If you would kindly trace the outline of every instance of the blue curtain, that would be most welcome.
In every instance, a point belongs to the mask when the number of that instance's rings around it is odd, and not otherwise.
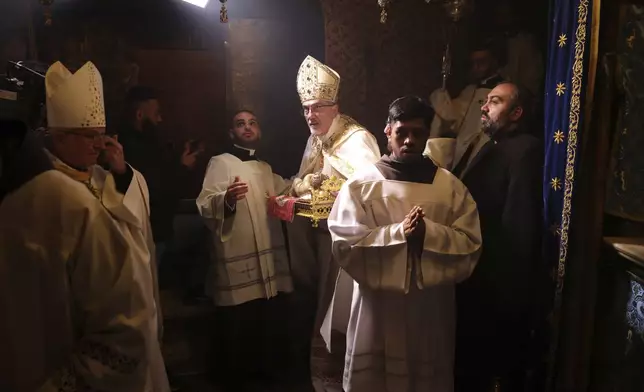
[[[568,246],[568,240],[572,211],[572,197],[575,180],[577,159],[582,133],[586,78],[591,35],[591,18],[593,7],[593,0],[554,0],[551,4],[549,37],[545,89],[545,162],[543,182],[544,220],[544,257],[552,268],[553,276],[556,286],[552,315],[552,330],[549,360],[550,368],[548,385],[552,386],[554,361],[558,345],[558,332]]]

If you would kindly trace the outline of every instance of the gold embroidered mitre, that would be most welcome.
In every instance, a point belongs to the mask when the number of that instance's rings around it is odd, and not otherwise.
[[[321,100],[333,102],[337,102],[340,84],[340,76],[337,72],[310,56],[307,56],[300,66],[297,76],[297,90],[302,103],[313,100]]]
[[[45,79],[48,128],[64,128],[68,129],[87,128],[98,128],[106,126],[104,106],[102,78],[98,70],[92,62],[88,62],[73,75],[61,62],[57,62],[48,69]]]

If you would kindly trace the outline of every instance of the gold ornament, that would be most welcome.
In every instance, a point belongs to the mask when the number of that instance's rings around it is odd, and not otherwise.
[[[469,5],[467,0],[425,0],[425,3],[429,4],[433,4],[440,3],[444,5],[446,11],[449,16],[454,22],[458,22],[462,16],[465,12]],[[393,0],[378,0],[378,4],[381,9],[380,18],[380,23],[384,24],[387,20],[388,16],[388,8],[392,1]]]
[[[39,0],[41,5],[43,6],[43,12],[45,20],[45,25],[47,26],[51,26],[53,22],[52,19],[52,14],[51,7],[54,1],[55,0]]]
[[[296,215],[311,219],[312,225],[314,227],[318,227],[320,221],[328,218],[338,193],[345,181],[344,179],[332,176],[325,180],[319,190],[315,191],[312,191],[310,200],[306,200],[302,199],[296,203]]]
[[[220,12],[220,22],[222,23],[226,23],[228,22],[228,18],[227,9],[225,4],[227,0],[220,0],[221,5]]]
[[[387,12],[387,8],[390,2],[390,0],[378,0],[378,3],[381,9],[380,18],[380,23],[385,24],[387,20],[388,15]]]
[[[334,70],[311,56],[307,56],[300,66],[297,76],[296,82],[298,94],[302,103],[313,100],[318,100],[336,102],[338,98],[340,83],[340,75]]]

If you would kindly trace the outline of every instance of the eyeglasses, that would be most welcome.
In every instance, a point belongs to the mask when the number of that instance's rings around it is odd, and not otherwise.
[[[320,109],[322,108],[335,106],[335,102],[330,104],[315,104],[308,106],[303,106],[302,109],[302,113],[304,116],[310,113],[319,113]]]
[[[97,142],[104,141],[105,136],[107,136],[103,133],[91,133],[76,131],[67,130],[63,133],[71,134],[79,136],[81,136],[90,140],[95,143]]]

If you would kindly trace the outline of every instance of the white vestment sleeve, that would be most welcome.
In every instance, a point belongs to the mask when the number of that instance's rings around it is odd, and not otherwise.
[[[367,167],[370,166],[380,160],[381,156],[378,144],[375,136],[366,130],[365,131],[357,133],[354,138],[350,138],[346,143],[352,153],[350,156],[352,164],[354,167],[355,171],[361,171]]]
[[[335,169],[347,178],[351,177],[355,172],[361,171],[365,168],[377,162],[381,157],[379,147],[375,136],[365,129],[356,132],[352,135],[336,150],[330,155],[325,153],[325,155]]]
[[[402,222],[378,227],[369,224],[366,211],[360,200],[359,194],[354,194],[349,182],[342,187],[328,219],[328,227],[332,237],[332,251],[335,258],[342,268],[360,284],[364,284],[373,289],[382,289],[405,290],[405,285],[408,261],[407,252],[407,242],[404,232]]]
[[[430,138],[427,142],[423,155],[427,156],[438,166],[447,170],[451,170],[453,165],[456,143],[456,139],[450,138]]]
[[[432,123],[430,133],[430,137],[439,137],[444,132],[448,130],[455,132],[460,131],[455,127],[459,127],[461,122],[466,115],[471,101],[476,91],[476,85],[467,85],[457,98],[452,99],[447,91],[441,88],[434,91],[430,96],[430,102],[436,114]]]
[[[430,102],[435,111],[437,116],[441,119],[447,122],[454,122],[463,118],[468,108],[470,98],[475,90],[475,86],[471,85],[464,88],[464,89],[458,97],[454,99],[451,98],[446,90],[440,89],[435,90],[430,96]]]
[[[132,167],[128,165],[132,173],[132,178],[125,194],[120,193],[117,189],[114,177],[110,172],[106,172],[101,198],[103,204],[109,211],[120,219],[126,221],[142,229],[147,223],[140,220],[149,218],[149,195],[146,181],[141,173]]]
[[[273,174],[273,180],[274,188],[276,195],[278,195],[282,194],[292,185],[293,181],[288,179],[286,179],[274,173]],[[274,195],[268,195],[271,196],[276,196]]]
[[[151,276],[138,276],[142,270],[136,265],[142,261],[136,260],[132,249],[107,213],[100,211],[88,219],[77,251],[69,266],[69,287],[75,307],[79,339],[71,356],[62,367],[55,372],[38,391],[89,390],[136,392],[145,390],[149,367],[147,356],[145,335],[149,332],[149,321],[154,311],[146,306],[146,293],[139,282],[143,279],[150,280]]]
[[[463,185],[459,184],[460,191],[454,194],[452,212],[453,221],[448,225],[437,223],[432,221],[426,217],[424,219],[426,227],[423,249],[421,259],[421,274],[420,281],[423,287],[428,287],[444,283],[452,283],[459,282],[469,277],[474,269],[480,255],[482,241],[478,211],[475,202]]]
[[[225,209],[230,208],[224,204],[226,191],[231,182],[229,164],[218,155],[210,160],[200,193],[196,201],[200,214],[210,229],[219,236],[220,241],[225,242],[231,237],[236,213],[225,216]]]

